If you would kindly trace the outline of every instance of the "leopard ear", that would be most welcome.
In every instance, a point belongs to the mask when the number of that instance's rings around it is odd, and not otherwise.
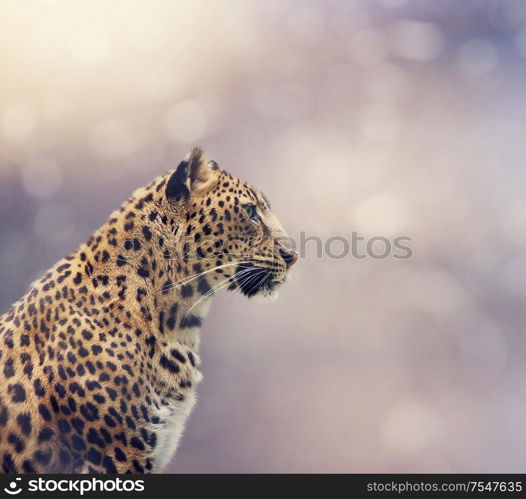
[[[190,193],[199,190],[207,188],[211,186],[216,176],[214,171],[209,165],[205,154],[199,147],[195,147],[179,164],[167,183],[166,192],[167,197],[177,201],[189,197]]]

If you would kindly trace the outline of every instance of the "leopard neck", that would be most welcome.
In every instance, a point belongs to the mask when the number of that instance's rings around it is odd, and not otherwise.
[[[197,350],[199,343],[199,332],[203,321],[208,312],[213,291],[209,283],[213,272],[204,272],[200,262],[181,253],[181,235],[185,230],[185,220],[182,216],[178,220],[168,218],[155,195],[156,183],[147,188],[138,190],[119,210],[113,213],[107,223],[93,235],[88,242],[79,249],[80,258],[85,264],[85,270],[91,280],[89,292],[110,298],[114,304],[121,303],[152,332],[169,343],[175,340]],[[101,279],[110,289],[104,290],[105,286],[99,286]]]

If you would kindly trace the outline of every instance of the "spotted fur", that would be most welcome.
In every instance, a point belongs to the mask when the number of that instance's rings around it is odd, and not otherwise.
[[[175,453],[183,428],[195,402],[195,389],[200,380],[199,331],[213,294],[224,286],[250,296],[270,295],[282,283],[296,258],[264,195],[207,160],[197,147],[172,171],[135,192],[84,245],[54,266],[17,302],[0,318],[0,471],[7,473],[144,473],[162,470]]]

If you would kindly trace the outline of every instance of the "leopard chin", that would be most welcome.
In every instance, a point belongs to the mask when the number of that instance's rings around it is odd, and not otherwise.
[[[259,293],[248,298],[251,300],[260,303],[270,303],[278,301],[280,291],[276,285],[272,290],[264,290]]]
[[[278,294],[278,288],[281,283],[275,280],[275,275],[270,270],[251,264],[241,264],[235,274],[234,281],[228,289],[231,291],[237,290],[250,299],[256,298],[263,301],[276,301]]]

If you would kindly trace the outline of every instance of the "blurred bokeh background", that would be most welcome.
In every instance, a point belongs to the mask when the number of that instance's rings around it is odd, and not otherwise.
[[[411,236],[412,259],[319,259],[309,247],[277,303],[264,305],[229,295],[218,296],[203,330],[204,383],[172,472],[523,472],[526,466],[526,336],[526,258],[525,137],[526,101],[526,3],[521,0],[225,0],[216,2],[163,0],[90,0],[3,0],[0,5],[0,307],[3,312],[45,269],[85,240],[134,189],[175,165],[193,145],[200,144],[222,167],[262,188],[293,237],[303,231],[326,238],[334,235]]]

